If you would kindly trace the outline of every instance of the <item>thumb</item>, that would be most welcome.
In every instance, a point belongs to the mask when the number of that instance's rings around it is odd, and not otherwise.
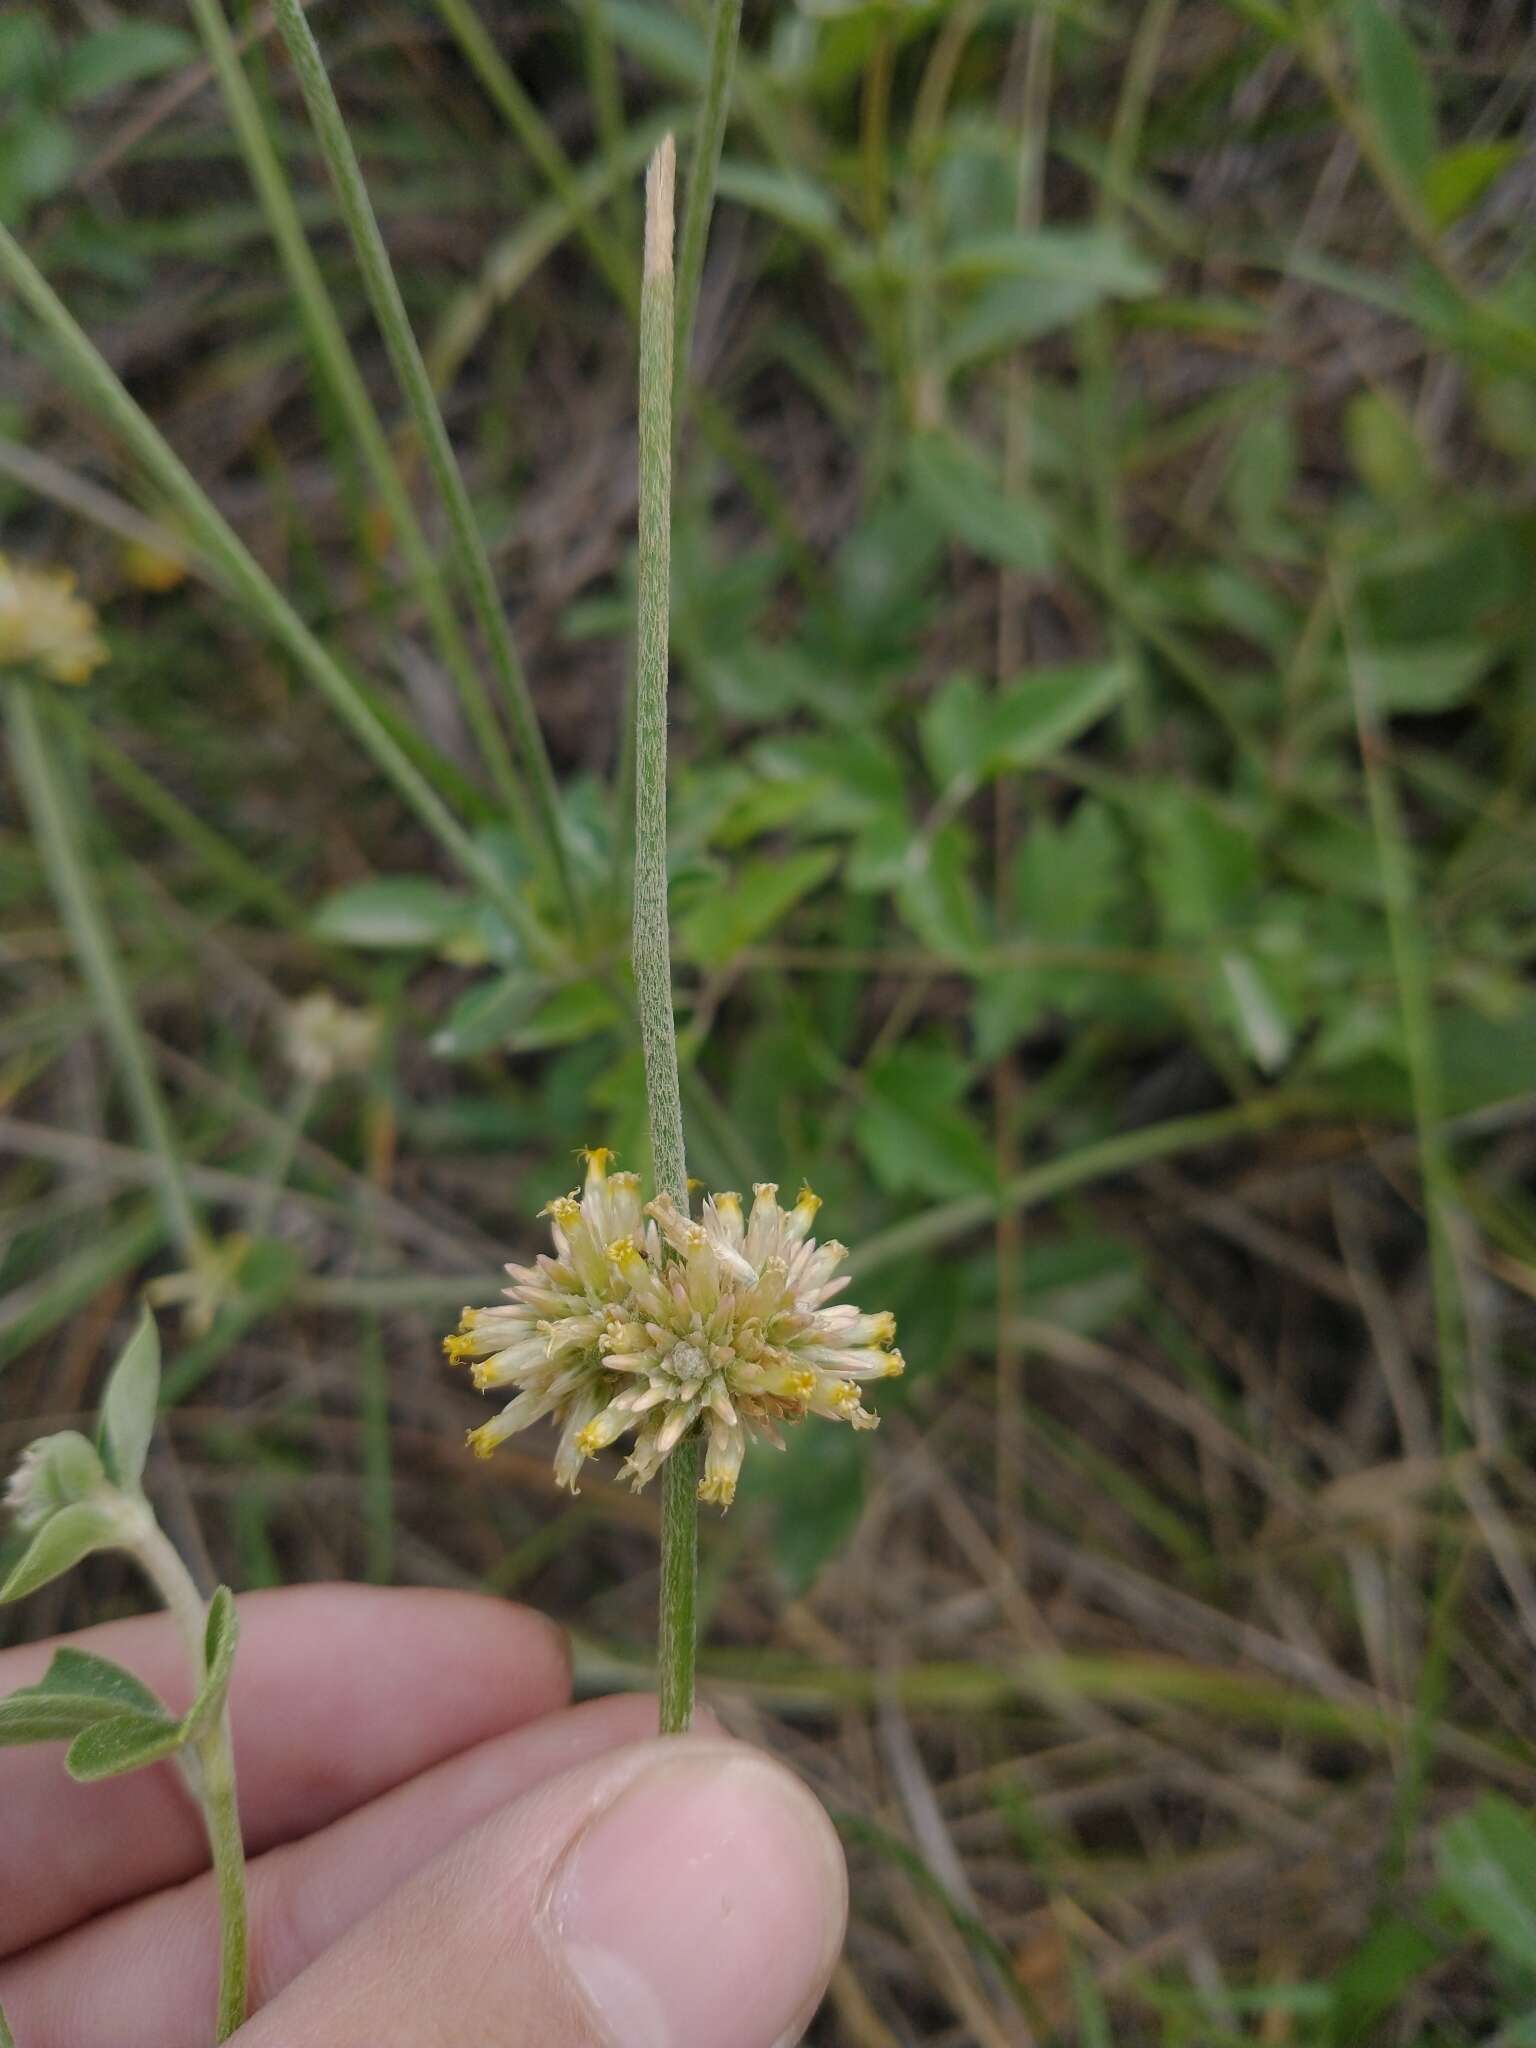
[[[842,1942],[847,1883],[839,1843],[820,1805],[789,1772],[745,1745],[702,1737],[645,1742],[572,1770],[503,1807],[391,1896],[239,2032],[240,2048],[377,2048],[380,2041],[408,2041],[412,2048],[773,2048],[798,2041],[825,1987]]]

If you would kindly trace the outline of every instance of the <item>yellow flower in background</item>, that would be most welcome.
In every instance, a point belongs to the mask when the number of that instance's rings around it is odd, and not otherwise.
[[[151,595],[163,595],[179,587],[187,578],[189,571],[187,561],[179,552],[155,546],[143,540],[125,542],[120,559],[124,576],[132,587]]]
[[[729,1506],[750,1436],[781,1446],[780,1426],[814,1414],[858,1428],[874,1428],[879,1418],[861,1404],[860,1384],[902,1372],[893,1316],[830,1303],[847,1283],[834,1277],[847,1248],[809,1235],[820,1201],[806,1188],[789,1211],[779,1206],[775,1184],[758,1184],[749,1216],[734,1192],[706,1196],[699,1219],[689,1220],[666,1195],[642,1207],[638,1175],[608,1171],[610,1153],[590,1151],[584,1190],[548,1204],[555,1250],[530,1268],[510,1267],[509,1305],[464,1310],[458,1333],[444,1341],[450,1361],[470,1361],[477,1389],[517,1388],[516,1398],[468,1439],[479,1456],[546,1415],[562,1425],[554,1466],[558,1481],[574,1490],[583,1461],[624,1436],[634,1436],[623,1471],[639,1488],[696,1424],[706,1435],[700,1498]]]
[[[75,593],[75,577],[68,570],[34,569],[13,563],[0,554],[0,667],[33,664],[54,681],[71,685],[83,684],[107,658],[107,649],[97,629],[97,617],[92,607]]]

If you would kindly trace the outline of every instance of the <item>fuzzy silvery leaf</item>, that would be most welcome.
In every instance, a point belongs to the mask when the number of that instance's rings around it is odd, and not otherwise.
[[[0,1744],[9,1745],[71,1739],[87,1728],[129,1712],[157,1715],[165,1711],[155,1696],[135,1675],[103,1658],[67,1647],[57,1650],[43,1679],[0,1700]]]
[[[160,1385],[160,1347],[157,1327],[151,1313],[145,1308],[135,1332],[112,1370],[102,1402],[101,1425],[103,1447],[117,1484],[135,1490],[140,1484],[156,1419]]]
[[[31,1543],[0,1588],[0,1604],[17,1600],[51,1582],[92,1552],[113,1546],[120,1538],[119,1522],[109,1507],[86,1501],[67,1506],[52,1515],[35,1534]]]
[[[197,1696],[183,1723],[185,1736],[190,1740],[200,1736],[223,1710],[231,1679],[239,1626],[232,1593],[228,1587],[219,1586],[210,1602],[205,1633],[205,1678]]]
[[[162,1712],[150,1713],[135,1712],[118,1715],[84,1730],[72,1742],[66,1756],[66,1769],[77,1782],[90,1783],[136,1771],[171,1756],[186,1740],[185,1725]]]

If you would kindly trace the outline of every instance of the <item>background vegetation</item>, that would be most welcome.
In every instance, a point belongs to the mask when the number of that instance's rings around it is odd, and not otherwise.
[[[705,1534],[706,1691],[732,1726],[790,1758],[838,1815],[855,1868],[855,1925],[817,2043],[1536,2042],[1536,1889],[1532,1405],[1536,518],[1535,40],[1516,0],[756,1],[747,12],[683,426],[675,559],[672,897],[691,1168],[713,1186],[810,1176],[855,1255],[857,1299],[898,1309],[909,1369],[876,1440],[811,1431]],[[655,1603],[655,1505],[600,1480],[558,1497],[539,1443],[473,1468],[458,1443],[482,1405],[441,1369],[436,1336],[539,1239],[534,1213],[597,1139],[643,1163],[644,1099],[621,977],[628,930],[621,721],[632,643],[639,169],[659,132],[696,119],[709,30],[686,0],[376,0],[311,7],[552,751],[572,890],[561,890],[486,631],[269,14],[235,0],[236,69],[212,6],[68,0],[0,20],[0,214],[334,662],[329,697],[229,575],[15,297],[3,302],[0,547],[76,569],[111,654],[85,691],[28,685],[56,800],[114,935],[126,1027],[70,913],[21,745],[0,836],[1,1451],[79,1418],[147,1280],[191,1303],[169,1370],[168,1522],[241,1587],[342,1573],[503,1590],[570,1622],[586,1687],[641,1681]],[[306,1081],[284,1056],[287,1005],[319,985],[383,1019],[365,1072]],[[361,706],[458,834],[437,831],[336,705]],[[0,1626],[43,1634],[80,1618],[51,1594]],[[134,1018],[168,1121],[147,1148]],[[102,1566],[96,1607],[139,1598]]]

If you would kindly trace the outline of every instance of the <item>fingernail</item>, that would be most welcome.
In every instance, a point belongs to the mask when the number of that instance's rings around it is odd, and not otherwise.
[[[568,1972],[616,2048],[769,2048],[809,2016],[837,1957],[844,1925],[847,1886],[837,1838],[817,1802],[787,1771],[748,1750],[695,1750],[657,1757],[577,1839],[555,1881],[550,1908]]]

